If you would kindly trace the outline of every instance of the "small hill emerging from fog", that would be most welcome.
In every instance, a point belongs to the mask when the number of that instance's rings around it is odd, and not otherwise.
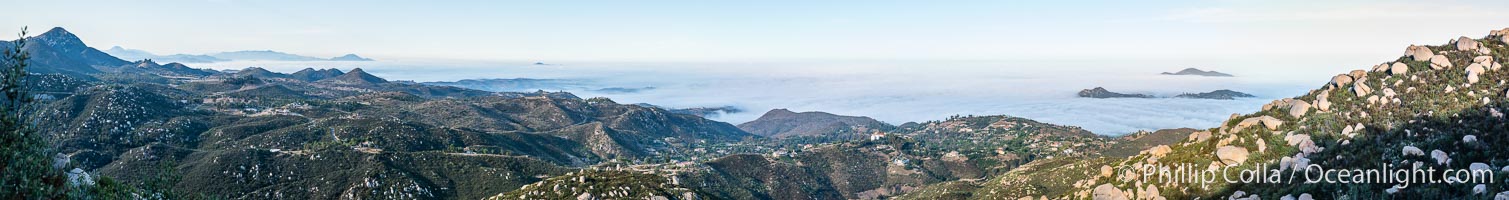
[[[1102,87],[1095,87],[1097,88],[1081,90],[1078,94],[1079,97],[1096,98],[1153,98],[1153,96],[1144,94],[1127,94],[1112,92]]]
[[[1224,89],[1209,92],[1197,93],[1186,93],[1174,96],[1176,98],[1210,99],[1223,100],[1231,100],[1238,98],[1257,97],[1250,94]],[[1076,96],[1087,98],[1098,98],[1102,99],[1111,98],[1161,98],[1156,96],[1144,94],[1130,94],[1114,92],[1108,90],[1102,87],[1097,87],[1092,89],[1085,89],[1078,92]]]
[[[1199,93],[1187,93],[1174,96],[1180,98],[1188,98],[1211,99],[1216,99],[1229,100],[1237,98],[1256,97],[1250,94],[1229,90],[1223,89],[1209,92]]]
[[[1194,75],[1198,76],[1219,77],[1233,77],[1233,75],[1219,72],[1215,71],[1205,71],[1195,68],[1187,68],[1180,71],[1171,73],[1169,72],[1164,72],[1160,74],[1165,75]]]
[[[755,120],[738,125],[738,128],[750,133],[762,136],[777,138],[793,136],[819,136],[840,133],[862,133],[869,129],[889,129],[893,126],[868,117],[838,115],[822,112],[803,112],[799,113],[784,109],[773,109]]]

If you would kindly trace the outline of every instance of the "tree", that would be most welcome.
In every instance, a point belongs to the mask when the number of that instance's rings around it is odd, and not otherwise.
[[[32,126],[26,116],[31,100],[22,81],[27,74],[26,69],[29,56],[23,49],[27,43],[26,38],[27,30],[23,28],[19,39],[15,40],[12,47],[5,49],[3,59],[0,59],[0,160],[5,161],[0,163],[0,198],[11,199],[35,199],[62,198],[65,178],[60,170],[51,166],[50,152],[45,140]]]

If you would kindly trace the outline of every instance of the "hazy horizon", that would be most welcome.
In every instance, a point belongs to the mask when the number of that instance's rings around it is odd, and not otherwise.
[[[673,108],[734,106],[745,112],[708,117],[715,120],[737,124],[753,120],[769,109],[785,108],[797,111],[819,111],[844,115],[867,116],[893,124],[939,120],[954,115],[1009,115],[1058,124],[1080,126],[1099,134],[1116,135],[1142,130],[1191,127],[1213,127],[1233,113],[1249,113],[1270,100],[1295,96],[1324,84],[1323,79],[1332,75],[1325,65],[1282,62],[1205,67],[1195,62],[1188,64],[1170,64],[1162,70],[1121,70],[1133,66],[1161,65],[1169,62],[1110,63],[1061,61],[1003,62],[999,61],[951,62],[762,62],[728,63],[707,62],[561,63],[540,66],[529,62],[461,62],[437,60],[404,60],[365,62],[321,61],[317,62],[281,61],[240,61],[194,64],[188,66],[216,69],[239,69],[256,66],[276,72],[290,73],[305,68],[334,68],[345,70],[357,68],[387,79],[425,82],[467,79],[522,78],[567,80],[571,85],[547,90],[571,92],[583,98],[608,97],[620,103],[646,103]],[[1230,89],[1254,94],[1259,97],[1222,100],[1172,98],[1138,99],[1096,99],[1075,97],[1077,90],[1103,86],[1116,92],[1150,94],[1162,97],[1224,89]],[[1187,66],[1232,73],[1238,77],[1170,76],[1157,73],[1177,71]],[[1288,75],[1265,73],[1251,66],[1263,64],[1308,66],[1314,69]],[[637,92],[603,92],[594,90],[605,88],[647,88],[654,88]],[[509,91],[528,92],[539,88],[516,88]],[[934,72],[931,68],[950,70]]]
[[[479,1],[414,2],[175,0],[157,3],[114,1],[31,1],[12,3],[15,18],[0,22],[0,27],[44,29],[59,26],[90,35],[85,41],[97,47],[119,46],[162,54],[198,54],[243,50],[274,50],[318,57],[330,57],[353,53],[373,58],[416,59],[628,62],[633,61],[707,61],[728,62],[785,60],[904,60],[1141,59],[1264,57],[1287,57],[1323,54],[1335,57],[1368,57],[1381,54],[1397,54],[1404,45],[1443,42],[1443,38],[1483,34],[1487,28],[1503,27],[1509,2],[1489,1],[1416,2],[1412,1],[1236,1],[1132,2],[1104,1],[1074,2],[1005,2],[987,1],[951,4],[899,1],[849,1],[780,3],[667,1],[633,2],[596,1],[578,2],[507,2]]]

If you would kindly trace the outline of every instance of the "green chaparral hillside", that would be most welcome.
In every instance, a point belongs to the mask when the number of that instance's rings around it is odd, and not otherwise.
[[[706,159],[731,153],[724,144],[759,138],[729,124],[651,107],[619,104],[604,98],[582,99],[567,93],[502,93],[386,80],[356,68],[347,72],[309,69],[292,75],[251,68],[234,73],[194,69],[176,63],[158,64],[149,60],[126,62],[97,52],[60,27],[28,39],[38,41],[20,50],[35,55],[25,83],[38,100],[28,118],[37,119],[35,129],[50,142],[60,169],[115,179],[131,187],[195,192],[211,198],[252,199],[407,198],[432,199],[479,199],[603,163],[634,164]]]
[[[594,169],[618,170],[653,173],[675,181],[674,187],[696,190],[698,197],[708,199],[867,199],[894,198],[937,186],[981,181],[1037,160],[1068,159],[1091,159],[1105,157],[1127,156],[1102,154],[1105,149],[1162,144],[1168,131],[1139,133],[1117,138],[1096,135],[1077,127],[1048,124],[1022,118],[1003,116],[955,116],[945,120],[903,124],[887,132],[872,132],[857,140],[814,139],[809,136],[747,141],[736,144],[766,147],[761,154],[743,154],[726,156],[703,162],[658,163],[627,166],[599,166]],[[554,192],[554,188],[528,187],[509,193],[542,194]],[[855,133],[834,132],[835,137],[844,138]],[[518,198],[514,195],[501,194],[502,198]],[[598,195],[582,192],[573,195]]]

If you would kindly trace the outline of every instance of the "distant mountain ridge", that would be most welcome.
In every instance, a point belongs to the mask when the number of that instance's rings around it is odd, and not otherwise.
[[[162,61],[189,63],[209,63],[239,60],[282,61],[374,61],[373,59],[362,57],[355,54],[347,54],[340,56],[329,58],[321,58],[268,50],[258,50],[236,51],[215,53],[204,55],[177,54],[167,55],[159,55],[143,50],[133,49],[129,49],[118,46],[115,46],[104,51],[104,52],[122,59],[131,60],[135,60],[152,59]]]
[[[158,55],[142,50],[130,49],[126,49],[119,46],[115,46],[104,51],[109,54],[125,60],[145,60],[149,59],[159,61],[168,62],[191,63],[206,63],[230,61],[229,60],[206,55],[173,54],[171,55]]]

